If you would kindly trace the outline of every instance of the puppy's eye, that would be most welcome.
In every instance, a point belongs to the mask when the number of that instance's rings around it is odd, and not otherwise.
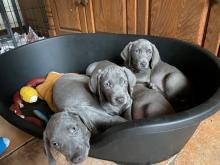
[[[59,148],[59,144],[57,142],[53,141],[52,144],[54,147]]]
[[[152,51],[153,50],[148,49],[147,48],[146,53],[150,53],[151,55]]]
[[[69,131],[71,134],[75,134],[77,132],[77,128],[73,126],[73,127],[70,128]]]
[[[140,49],[135,49],[135,53],[140,53]]]
[[[122,78],[121,77],[120,82],[123,86],[124,85],[128,82]]]
[[[104,83],[104,87],[111,87],[112,85],[113,84],[109,81],[108,81]]]

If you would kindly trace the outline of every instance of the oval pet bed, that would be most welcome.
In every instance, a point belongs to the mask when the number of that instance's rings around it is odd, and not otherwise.
[[[141,38],[147,39],[156,45],[160,53],[162,60],[180,69],[188,78],[191,82],[193,87],[193,103],[191,107],[172,115],[160,117],[148,120],[131,121],[118,125],[107,130],[103,133],[92,138],[91,145],[90,156],[102,159],[110,160],[118,163],[131,164],[148,164],[157,162],[166,159],[180,151],[195,131],[200,122],[217,111],[220,107],[220,61],[209,52],[199,47],[186,42],[173,39],[158,37],[135,35],[97,34],[75,34],[56,37],[40,41],[14,49],[0,56],[0,112],[2,116],[15,126],[35,136],[40,137],[42,136],[43,129],[32,124],[24,120],[13,113],[9,109],[12,99],[13,94],[24,85],[24,83],[33,78],[45,76],[52,71],[63,73],[71,72],[84,73],[87,66],[92,62],[106,59],[117,63],[122,64],[120,53],[128,42]],[[36,108],[50,112],[46,104],[43,103],[38,105],[32,105]]]

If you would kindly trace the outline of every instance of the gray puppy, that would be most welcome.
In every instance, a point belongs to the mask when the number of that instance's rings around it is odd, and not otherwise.
[[[125,46],[125,47],[121,53],[121,57],[123,58],[125,65],[135,73],[138,82],[150,83],[150,86],[154,88],[158,88],[160,92],[161,90],[169,101],[174,100],[175,100],[177,96],[185,94],[185,92],[188,92],[189,88],[189,83],[187,79],[183,73],[175,67],[168,64],[162,61],[161,61],[159,53],[155,45],[148,41],[149,40],[142,39],[138,39],[137,41],[131,42]]]
[[[134,91],[132,96],[133,100],[131,111],[126,111],[124,116],[130,120],[135,120],[139,119],[156,117],[161,116],[166,114],[170,114],[175,113],[175,112],[170,104],[161,93],[153,89],[146,88],[144,84],[136,84],[134,88]]]
[[[89,142],[92,135],[99,133],[112,126],[126,121],[125,119],[119,116],[112,116],[105,112],[100,106],[98,102],[96,97],[91,93],[88,86],[89,78],[85,76],[73,74],[66,74],[60,78],[56,81],[53,90],[53,101],[57,108],[59,112],[53,115],[50,119],[48,123],[44,132],[44,144],[46,153],[48,157],[48,161],[49,165],[55,165],[55,160],[51,153],[50,148],[53,148],[63,154],[66,158],[71,164],[76,164],[80,163],[87,158],[89,152],[90,146]]]
[[[136,78],[134,74],[128,69],[125,67],[121,67],[111,62],[107,61],[98,61],[100,62],[95,62],[89,65],[86,71],[86,74],[91,77],[90,78],[89,86],[91,91],[99,97],[99,101],[102,108],[106,110],[106,112],[112,115],[119,115],[131,107],[132,101],[131,97],[134,85],[136,84]]]

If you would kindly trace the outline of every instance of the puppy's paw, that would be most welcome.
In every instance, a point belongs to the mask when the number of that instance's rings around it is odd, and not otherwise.
[[[150,89],[156,90],[158,93],[160,90],[156,84],[149,82],[147,82],[146,86]]]
[[[150,83],[151,90],[152,89],[153,89],[157,91],[159,91],[159,88],[157,87],[158,86],[153,83]]]

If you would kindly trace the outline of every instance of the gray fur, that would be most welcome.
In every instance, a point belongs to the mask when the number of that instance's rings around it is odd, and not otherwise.
[[[138,84],[134,87],[134,91],[132,96],[133,100],[132,108],[130,112],[128,111],[125,112],[125,117],[131,120],[143,119],[144,118],[146,119],[154,117],[162,116],[162,115],[175,113],[175,112],[170,104],[161,93],[153,89],[146,88],[144,85],[145,84]]]
[[[99,101],[102,108],[106,110],[106,112],[112,115],[120,115],[131,107],[132,101],[131,97],[134,85],[136,84],[136,79],[134,74],[128,69],[124,67],[121,67],[111,62],[107,61],[100,61],[90,64],[88,67],[86,73],[90,78],[89,86],[91,91],[99,97]]]
[[[187,91],[189,87],[189,83],[187,79],[183,73],[175,67],[168,64],[162,61],[161,61],[159,53],[155,45],[148,41],[149,40],[142,39],[138,39],[137,41],[131,42],[127,45],[126,45],[124,49],[121,53],[121,57],[123,58],[125,66],[132,70],[135,73],[137,80],[138,83],[148,83],[155,88],[159,89],[160,92],[161,90],[164,94],[170,101],[175,99],[177,96],[182,94]]]
[[[125,119],[119,116],[112,116],[106,113],[100,106],[98,102],[96,97],[91,93],[88,86],[89,78],[86,76],[71,74],[66,74],[57,80],[54,86],[53,91],[53,100],[59,112],[53,115],[50,119],[48,123],[44,132],[44,140],[45,150],[48,157],[48,161],[49,165],[55,165],[55,161],[50,151],[51,146],[62,153],[71,164],[79,163],[86,159],[88,155],[90,147],[89,141],[92,134],[93,135],[99,133],[112,126],[126,121]]]

